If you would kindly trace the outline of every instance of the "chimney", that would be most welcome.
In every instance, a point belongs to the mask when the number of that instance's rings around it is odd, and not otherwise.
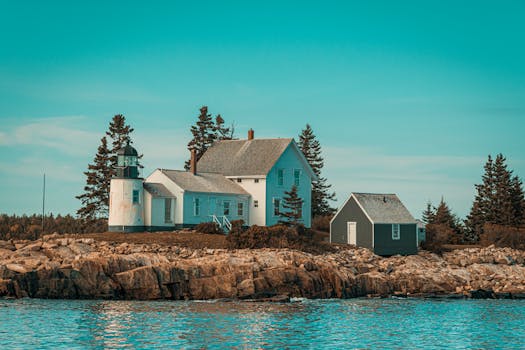
[[[197,171],[197,165],[196,154],[196,150],[194,149],[191,150],[190,166],[190,170],[193,175],[196,175]]]
[[[248,132],[248,140],[253,140],[254,138],[254,131],[253,129],[249,129]]]

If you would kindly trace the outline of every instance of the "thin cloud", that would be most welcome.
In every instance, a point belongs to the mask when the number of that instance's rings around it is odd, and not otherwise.
[[[85,155],[87,150],[92,148],[101,137],[99,133],[81,129],[79,123],[86,118],[79,116],[68,116],[64,117],[59,117],[36,119],[26,124],[17,126],[8,132],[2,132],[0,135],[0,144],[4,146],[11,146],[24,145],[44,147],[56,150],[68,155]]]

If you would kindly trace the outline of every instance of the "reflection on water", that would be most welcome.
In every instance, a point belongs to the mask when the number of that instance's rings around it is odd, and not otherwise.
[[[40,300],[22,299],[18,300],[0,300],[0,349],[23,348],[98,348],[102,349],[139,348],[345,348],[522,348],[525,337],[525,301],[497,300],[463,300],[457,301],[437,300],[381,299],[327,300],[320,301],[302,300],[287,304],[228,302],[173,302]]]

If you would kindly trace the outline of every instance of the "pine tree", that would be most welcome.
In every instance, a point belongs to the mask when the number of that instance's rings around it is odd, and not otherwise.
[[[230,127],[225,127],[225,122],[223,118],[222,118],[220,114],[218,114],[215,119],[215,131],[217,140],[232,140],[234,136],[234,132],[235,128],[233,122]]]
[[[428,200],[426,209],[423,211],[422,216],[422,221],[426,224],[433,223],[433,222],[435,215],[435,207],[434,209],[430,201],[429,202]]]
[[[311,211],[312,217],[332,214],[335,210],[330,205],[329,201],[335,201],[335,192],[329,193],[331,185],[327,183],[327,179],[321,176],[322,169],[324,165],[324,160],[321,155],[321,146],[314,133],[310,125],[308,123],[299,136],[299,143],[298,145],[316,176],[317,174],[318,180],[312,182],[312,206]]]
[[[109,184],[112,174],[111,153],[107,146],[107,138],[103,137],[99,146],[95,157],[93,163],[88,165],[88,171],[84,172],[87,178],[83,194],[75,197],[81,201],[82,207],[76,212],[82,219],[93,220],[102,217],[107,217],[109,202]]]
[[[190,130],[193,137],[188,144],[188,150],[196,149],[196,160],[198,161],[206,151],[217,139],[216,127],[211,116],[208,112],[208,106],[204,106],[200,108],[200,113],[197,121],[195,125],[191,126]],[[190,165],[190,159],[185,164],[185,169],[189,171]],[[223,121],[221,116],[221,120]]]
[[[279,214],[280,217],[279,222],[281,224],[292,225],[297,226],[302,220],[302,212],[303,200],[298,195],[297,186],[293,185],[290,191],[286,191],[284,196],[282,205],[285,210],[281,211]]]
[[[103,217],[107,217],[108,212],[110,184],[111,178],[116,175],[117,157],[117,152],[128,143],[133,143],[130,136],[134,129],[130,125],[126,125],[125,117],[119,113],[113,117],[110,123],[106,136],[102,139],[93,163],[88,165],[88,171],[84,173],[87,177],[84,189],[84,193],[75,197],[81,201],[82,207],[76,212],[81,218],[92,219]],[[111,148],[108,147],[108,136],[111,140]],[[140,154],[139,158],[143,157]]]
[[[521,180],[518,176],[513,176],[511,183],[511,197],[513,212],[514,219],[513,220],[512,225],[517,227],[525,224],[525,198],[523,188],[523,184]]]
[[[498,154],[494,163],[495,190],[493,199],[494,223],[509,226],[513,224],[514,216],[512,198],[512,171],[507,169],[507,165],[505,163],[506,159],[502,154]]]
[[[116,175],[117,157],[117,151],[119,150],[128,144],[132,144],[133,142],[130,136],[134,129],[130,125],[126,125],[125,115],[120,114],[116,114],[112,119],[109,125],[109,128],[106,134],[112,141],[112,147],[110,151],[111,152],[112,176]],[[142,158],[142,155],[139,155],[138,159]],[[109,192],[109,186],[108,189]]]
[[[480,236],[483,232],[483,226],[485,222],[493,222],[495,217],[494,214],[493,201],[495,189],[494,163],[490,154],[487,161],[484,166],[484,173],[482,176],[482,184],[475,184],[476,191],[476,195],[470,212],[465,221],[465,223],[467,230],[466,234],[468,239],[473,242],[478,241]]]
[[[477,193],[470,213],[465,222],[469,239],[477,241],[483,232],[483,227],[485,223],[490,223],[509,226],[518,226],[524,224],[524,218],[525,200],[524,202],[522,183],[518,177],[512,175],[513,171],[508,169],[506,163],[506,159],[502,154],[498,154],[494,162],[489,154],[488,160],[484,167],[484,173],[482,177],[482,183],[476,186]]]

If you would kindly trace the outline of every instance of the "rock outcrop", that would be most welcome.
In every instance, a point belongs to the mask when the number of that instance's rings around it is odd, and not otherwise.
[[[318,255],[284,249],[230,250],[220,249],[193,249],[176,246],[164,246],[157,244],[119,244],[86,238],[80,239],[49,236],[40,241],[0,241],[0,297],[68,298],[137,299],[145,300],[160,299],[219,299],[223,298],[272,300],[276,296],[316,298],[348,298],[366,296],[431,296],[498,298],[525,298],[525,252],[506,248],[482,248],[458,250],[439,256],[425,251],[413,256],[380,257],[363,248],[341,248],[337,252]]]

